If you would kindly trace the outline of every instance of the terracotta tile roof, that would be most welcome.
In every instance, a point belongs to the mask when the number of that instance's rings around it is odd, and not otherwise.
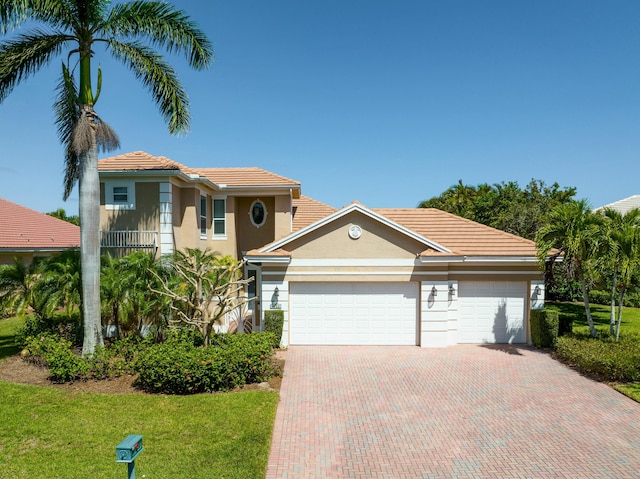
[[[324,218],[337,211],[335,208],[303,195],[301,197],[293,200],[293,226],[292,231],[295,232]]]
[[[99,172],[114,171],[131,171],[174,170],[189,175],[197,174],[219,185],[226,185],[230,187],[269,187],[300,188],[300,182],[285,177],[256,167],[220,168],[192,168],[162,156],[154,156],[142,151],[137,151],[99,160],[98,165]]]
[[[61,250],[80,246],[80,227],[3,199],[0,199],[0,249],[10,249]]]
[[[374,211],[430,240],[434,241],[451,250],[453,254],[472,256],[536,256],[536,247],[534,242],[454,215],[440,210],[429,208],[415,208],[413,209],[374,209]]]
[[[194,171],[219,185],[225,185],[233,187],[240,187],[245,186],[254,187],[267,186],[300,187],[300,182],[285,177],[256,167],[239,167],[235,168],[195,168]]]
[[[156,170],[178,170],[188,174],[194,173],[193,169],[165,157],[161,156],[154,156],[142,151],[137,151],[103,159],[98,161],[98,167],[99,171],[133,171]]]

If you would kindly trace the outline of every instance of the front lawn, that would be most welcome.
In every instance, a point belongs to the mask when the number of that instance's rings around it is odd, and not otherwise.
[[[609,335],[610,306],[591,305],[592,316],[598,333],[598,339],[591,338],[586,317],[583,303],[547,303],[545,308],[558,310],[560,315],[573,319],[573,334],[558,338],[558,345],[555,353],[557,358],[587,375],[596,379],[614,384],[615,389],[635,400],[640,402],[640,383],[637,378],[640,377],[640,308],[624,308],[619,341]]]
[[[107,394],[71,392],[66,389],[14,384],[0,380],[0,415],[2,422],[0,433],[0,479],[20,478],[102,478],[127,477],[127,465],[116,462],[115,448],[128,434],[143,434],[144,450],[136,461],[136,478],[208,478],[242,479],[261,478],[265,476],[272,430],[278,399],[278,392],[259,391],[181,396],[138,394]],[[15,319],[2,319],[0,323],[0,360],[19,352],[13,341],[13,334],[21,322]]]
[[[558,310],[561,316],[567,316],[573,319],[573,332],[577,334],[585,333],[589,335],[589,330],[583,303],[576,302],[572,303],[548,302],[545,305],[546,308]],[[640,334],[640,308],[625,307],[623,310],[622,323],[620,329],[620,336],[632,333]],[[600,334],[604,333],[605,335],[609,333],[610,310],[610,306],[591,304],[591,311],[595,326]]]

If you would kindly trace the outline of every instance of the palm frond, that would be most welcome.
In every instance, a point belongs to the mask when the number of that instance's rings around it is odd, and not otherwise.
[[[99,149],[104,152],[115,150],[120,147],[120,142],[117,133],[112,129],[110,125],[103,121],[98,115],[95,116],[96,126],[96,142]]]
[[[70,28],[73,23],[72,11],[70,8],[70,2],[62,0],[0,0],[0,33],[5,33],[16,28],[28,19],[40,21],[53,26]]]
[[[65,64],[63,62],[60,78],[56,88],[56,99],[53,106],[58,134],[61,143],[65,149],[65,162],[63,188],[63,199],[66,200],[69,196],[75,184],[79,178],[79,156],[71,147],[73,132],[79,116],[79,111],[77,103],[78,92],[76,87]]]
[[[148,47],[138,42],[130,43],[125,43],[111,40],[107,43],[116,58],[127,63],[136,76],[152,94],[155,101],[168,126],[169,131],[173,134],[186,133],[189,127],[190,117],[188,95],[180,83],[174,69],[159,55]]]
[[[206,36],[188,16],[183,11],[177,10],[171,5],[165,2],[139,0],[114,6],[106,20],[100,27],[110,38],[138,38],[142,37],[150,41],[154,46],[163,48],[169,52],[185,53],[191,67],[198,69],[207,68],[213,60],[212,46]]]
[[[53,56],[59,54],[64,43],[74,38],[62,33],[48,34],[39,29],[29,35],[22,35],[15,40],[5,42],[0,47],[0,103],[8,96],[16,85],[37,71],[44,65],[48,63]]]

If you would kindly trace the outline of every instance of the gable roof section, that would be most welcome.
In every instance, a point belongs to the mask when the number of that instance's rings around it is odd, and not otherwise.
[[[431,208],[415,208],[413,209],[376,209],[375,211],[431,240],[444,245],[456,254],[464,256],[520,256],[535,257],[537,250],[534,242],[440,210]],[[420,256],[436,256],[433,251],[425,251]]]
[[[640,195],[634,195],[624,199],[605,205],[595,209],[595,211],[598,211],[606,209],[612,209],[622,214],[625,214],[629,211],[633,209],[640,208]]]
[[[436,242],[432,241],[376,212],[367,208],[356,202],[351,204],[291,234],[284,238],[264,247],[259,250],[260,253],[268,253],[283,248],[285,245],[342,217],[356,211],[395,230],[424,244],[426,249],[433,249],[442,253],[452,253],[449,249]]]
[[[0,198],[0,250],[39,250],[60,251],[70,248],[78,247],[80,243],[80,228],[72,224]]]
[[[537,251],[534,242],[440,210],[431,208],[411,208],[379,209],[369,210],[356,202],[340,210],[335,210],[326,216],[294,230],[292,234],[260,249],[248,253],[253,256],[278,255],[288,256],[286,244],[328,223],[353,211],[359,211],[377,220],[422,242],[426,246],[419,256],[425,261],[462,261],[465,257],[500,258],[525,258],[535,259]],[[314,200],[307,198],[306,202],[313,207]],[[321,213],[320,207],[315,213]]]

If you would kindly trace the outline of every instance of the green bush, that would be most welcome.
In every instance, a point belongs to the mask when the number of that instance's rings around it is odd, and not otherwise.
[[[170,342],[153,345],[140,352],[134,367],[139,374],[138,382],[146,391],[172,394],[190,394],[202,392],[225,391],[241,385],[265,381],[273,372],[271,361],[273,353],[272,349],[273,335],[265,333],[241,334],[217,334],[212,337],[213,344],[208,347],[197,347],[185,342]]]
[[[50,377],[53,381],[60,382],[66,382],[86,376],[89,370],[88,363],[72,350],[72,343],[65,339],[50,333],[43,333],[35,337],[31,337],[27,338],[27,343],[22,353],[24,358],[38,364],[46,365],[49,369]]]
[[[546,310],[531,310],[531,331],[532,343],[537,348],[554,348],[557,342],[559,326],[559,315],[557,311],[553,310]]]
[[[135,371],[133,366],[137,358],[139,351],[147,347],[151,344],[151,340],[146,340],[142,339],[138,336],[128,336],[120,340],[118,340],[107,346],[97,348],[92,356],[88,360],[88,376],[99,379],[118,377],[127,374],[134,374]]]
[[[607,305],[607,306],[611,304],[611,292],[603,290],[593,290],[589,292],[589,297],[590,303],[594,304]],[[640,292],[636,291],[626,291],[623,301],[623,307],[640,307]],[[618,295],[616,297],[616,305],[618,300]],[[615,293],[617,295],[620,293]]]
[[[39,336],[40,334],[45,333],[56,335],[70,342],[75,346],[81,346],[83,338],[83,334],[82,323],[79,311],[75,311],[70,314],[62,312],[55,312],[50,318],[43,318],[34,314],[28,315],[25,319],[24,324],[20,327],[16,333],[16,343],[22,347],[25,347],[27,343],[27,338]]]
[[[577,336],[571,335],[559,338],[557,345],[557,355],[560,360],[574,367],[583,373],[605,381],[632,382],[640,381],[640,335],[634,335],[622,336],[617,342],[613,337],[605,336],[598,338],[592,338],[588,336]]]
[[[274,338],[273,347],[278,348],[280,347],[283,330],[284,318],[284,311],[280,310],[268,310],[264,312],[264,331],[274,334]]]
[[[167,330],[166,335],[165,342],[173,344],[182,343],[198,347],[204,345],[204,339],[201,333],[195,329],[190,327],[172,327]]]

